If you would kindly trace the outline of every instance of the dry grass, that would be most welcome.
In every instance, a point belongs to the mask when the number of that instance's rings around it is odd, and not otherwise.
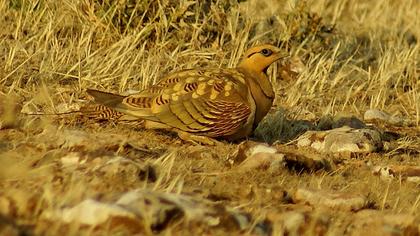
[[[160,76],[174,70],[204,66],[215,67],[234,67],[245,49],[256,43],[267,42],[277,45],[303,61],[305,70],[286,79],[280,72],[287,62],[270,70],[277,95],[274,111],[280,108],[286,109],[289,119],[303,119],[315,122],[325,116],[346,113],[362,118],[368,108],[377,108],[405,118],[404,127],[386,127],[400,136],[391,150],[361,157],[362,161],[374,164],[401,163],[419,165],[420,135],[420,34],[419,1],[413,0],[403,1],[322,0],[304,1],[242,1],[238,3],[226,0],[200,1],[110,1],[72,0],[54,1],[0,0],[0,100],[3,95],[12,96],[21,103],[24,112],[53,114],[77,109],[86,97],[85,88],[92,88],[123,93],[128,90],[139,90],[157,81]],[[97,231],[70,225],[66,228],[59,223],[45,223],[39,218],[43,211],[78,202],[86,197],[109,198],[115,193],[143,187],[171,192],[200,193],[203,197],[220,201],[230,206],[250,213],[256,220],[272,213],[283,211],[288,207],[275,197],[274,188],[293,192],[297,186],[354,192],[368,195],[374,207],[391,212],[420,212],[418,185],[397,181],[385,182],[357,165],[354,159],[333,173],[298,173],[284,171],[268,172],[256,170],[252,173],[214,177],[201,177],[194,172],[218,172],[230,169],[225,157],[235,148],[235,144],[227,144],[206,150],[207,155],[192,155],[188,148],[171,135],[112,124],[104,126],[82,122],[70,115],[57,116],[24,116],[20,124],[11,124],[14,129],[0,130],[0,194],[18,196],[14,212],[9,214],[25,232],[54,235],[60,232],[92,234]],[[127,170],[117,174],[63,170],[56,163],[60,158],[74,152],[86,158],[122,155],[140,163],[149,163],[159,171],[156,181],[140,180]],[[65,145],[70,130],[87,131],[91,136],[83,140],[83,145]],[[182,234],[190,231],[181,225],[176,224],[163,231],[169,234]],[[148,150],[143,152],[126,146],[129,142]],[[124,229],[104,229],[108,234],[124,232]],[[198,234],[206,231],[198,227],[192,231]],[[274,233],[283,231],[274,225]],[[224,234],[215,229],[214,234]]]

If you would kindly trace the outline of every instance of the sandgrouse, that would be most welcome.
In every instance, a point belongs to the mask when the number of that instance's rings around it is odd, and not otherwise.
[[[86,91],[94,98],[96,102],[111,109],[105,112],[112,113],[112,109],[123,114],[146,120],[146,127],[169,129],[177,132],[180,138],[185,140],[209,144],[214,144],[213,138],[223,138],[229,140],[236,140],[250,135],[272,106],[274,95],[274,91],[267,75],[267,69],[271,64],[285,56],[277,47],[270,45],[261,45],[248,49],[240,63],[236,68],[220,69],[188,69],[172,73],[166,76],[158,83],[136,94],[125,96],[90,89]]]

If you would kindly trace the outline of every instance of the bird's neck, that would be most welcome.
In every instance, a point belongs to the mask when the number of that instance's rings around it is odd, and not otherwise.
[[[239,64],[238,69],[244,73],[248,75],[249,79],[256,85],[261,88],[261,90],[267,98],[273,98],[274,100],[274,93],[272,85],[268,77],[263,71],[255,69],[254,66],[250,65],[247,64],[248,61],[244,61]]]
[[[255,116],[254,124],[258,124],[266,114],[267,114],[271,107],[274,99],[274,93],[273,88],[267,76],[262,72],[258,73],[253,71],[245,70],[240,68],[246,76],[246,81],[250,89],[252,95],[256,104],[256,108],[257,108]]]

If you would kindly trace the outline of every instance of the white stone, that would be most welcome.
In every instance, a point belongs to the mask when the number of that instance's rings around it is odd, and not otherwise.
[[[45,217],[55,219],[53,218],[57,218],[66,223],[76,223],[88,225],[97,225],[101,224],[105,222],[109,219],[113,217],[118,217],[129,218],[134,219],[136,216],[132,213],[126,209],[117,205],[99,202],[95,200],[91,199],[86,199],[74,207],[61,209],[53,213],[46,214]]]
[[[337,153],[341,152],[362,153],[375,152],[378,148],[382,147],[382,143],[380,135],[377,131],[369,129],[356,129],[345,126],[343,127],[326,131],[309,131],[300,136],[297,141],[297,145],[301,147],[311,147],[321,152],[328,152]]]
[[[403,119],[400,118],[395,116],[390,115],[390,114],[380,110],[376,109],[369,109],[371,110],[367,110],[364,114],[364,120],[366,121],[379,120],[387,123],[396,125],[400,125],[403,123]]]

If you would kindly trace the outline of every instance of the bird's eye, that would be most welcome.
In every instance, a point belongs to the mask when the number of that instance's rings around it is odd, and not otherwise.
[[[261,53],[265,56],[267,57],[271,55],[272,53],[273,52],[269,49],[262,49]]]

